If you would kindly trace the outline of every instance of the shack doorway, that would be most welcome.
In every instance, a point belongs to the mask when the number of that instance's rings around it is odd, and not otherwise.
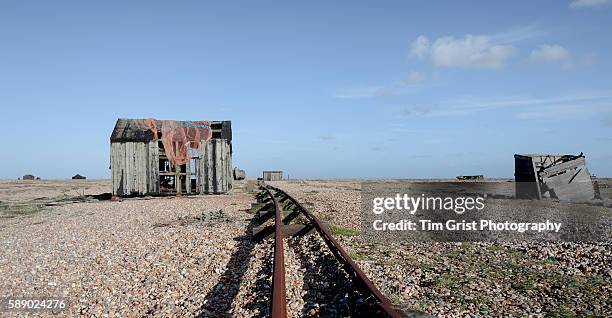
[[[185,164],[173,165],[167,155],[162,142],[158,140],[159,158],[159,185],[160,193],[167,194],[198,194],[198,172],[197,170],[199,157],[200,155],[198,149],[187,147],[187,161]],[[178,149],[178,143],[174,143],[175,147]]]

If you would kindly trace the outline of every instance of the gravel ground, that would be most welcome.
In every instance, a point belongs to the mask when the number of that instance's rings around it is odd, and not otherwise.
[[[543,316],[595,316],[608,317],[612,315],[612,303],[609,296],[612,291],[612,246],[610,242],[600,243],[544,243],[522,242],[494,243],[423,243],[367,241],[359,235],[339,236],[340,243],[350,252],[351,256],[392,302],[404,308],[419,310],[438,316],[454,317]],[[343,231],[351,234],[360,229],[360,181],[283,181],[272,183],[289,192],[310,208],[323,219],[337,227],[350,228],[354,231]]]
[[[75,203],[22,211],[0,210],[0,297],[47,298],[65,297],[70,307],[58,316],[116,317],[167,316],[236,317],[264,317],[268,315],[272,265],[272,239],[257,243],[251,239],[250,230],[256,224],[248,210],[255,200],[253,194],[238,191],[230,195],[132,199],[117,202],[107,201]],[[352,257],[390,300],[401,307],[446,317],[549,316],[612,316],[612,305],[609,298],[612,288],[611,243],[589,244],[561,243],[422,243],[365,241],[359,234],[360,181],[295,181],[275,183],[294,195],[322,219],[334,225],[339,240]],[[349,315],[362,301],[319,236],[286,239],[287,292],[289,313],[292,317]],[[55,183],[40,183],[23,187],[24,182],[17,182],[21,190],[35,193],[20,193],[7,183],[0,185],[0,198],[9,203],[35,200],[44,195],[46,201],[59,197],[106,192],[104,184],[88,180],[78,185],[70,181]],[[51,316],[48,312],[35,316]]]
[[[258,246],[250,239],[251,214],[246,212],[254,198],[252,194],[239,193],[230,195],[125,200],[120,202],[102,201],[95,203],[79,203],[52,207],[33,214],[0,219],[0,283],[1,297],[66,297],[70,306],[61,316],[113,317],[168,316],[258,316],[265,308],[258,294],[252,292],[244,282],[256,281],[269,247],[264,245]]]

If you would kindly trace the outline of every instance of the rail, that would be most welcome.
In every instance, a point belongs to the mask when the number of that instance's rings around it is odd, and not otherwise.
[[[275,213],[275,232],[274,257],[272,287],[272,303],[271,314],[272,318],[287,318],[286,301],[286,289],[285,278],[284,257],[284,253],[282,212],[279,206],[278,201],[274,194],[269,189],[265,188],[265,190],[271,198],[273,202]]]
[[[315,229],[321,236],[337,260],[341,263],[345,270],[351,277],[353,283],[367,291],[377,301],[375,301],[381,312],[390,317],[397,318],[401,317],[387,298],[383,295],[366,275],[350,257],[333,236],[328,228],[312,213],[296,199],[281,189],[267,184],[264,189],[273,201],[275,214],[275,232],[274,263],[272,289],[272,317],[286,317],[286,293],[284,263],[283,232],[282,212],[277,197],[279,194],[290,201],[305,218],[307,218]],[[274,190],[276,194],[272,193]]]

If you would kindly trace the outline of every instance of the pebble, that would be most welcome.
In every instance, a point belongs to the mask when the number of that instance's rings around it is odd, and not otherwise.
[[[428,243],[369,241],[359,236],[337,236],[342,246],[352,255],[360,255],[356,262],[366,274],[392,302],[406,309],[423,311],[435,316],[462,317],[530,316],[539,317],[569,314],[576,316],[612,316],[612,303],[608,300],[612,291],[612,242],[575,243],[567,242],[484,242],[462,243],[442,242]],[[321,218],[337,226],[361,229],[360,181],[292,180],[270,183],[290,193],[308,207]]]

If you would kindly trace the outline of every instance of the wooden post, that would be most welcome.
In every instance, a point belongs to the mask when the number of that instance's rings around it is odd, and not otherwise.
[[[531,159],[533,172],[535,177],[536,186],[537,194],[538,199],[541,200],[542,198],[542,196],[540,184],[539,177],[537,169],[536,164],[533,157]]]
[[[195,172],[194,170],[196,183],[195,191],[197,194],[201,193],[200,182],[200,177],[199,170],[200,172],[199,165],[199,154],[197,158],[196,156],[194,159],[194,166]],[[203,146],[200,146],[200,149],[197,151],[201,151],[201,150]]]
[[[189,194],[191,193],[191,178],[190,165],[191,159],[188,149],[189,151],[189,146],[187,149],[186,155],[187,159],[186,166],[185,172],[186,171],[185,179],[186,187],[186,193]]]
[[[180,166],[175,164],[174,166],[175,172],[175,190],[177,194],[177,195],[181,195],[182,189],[181,189],[180,170]],[[174,144],[175,152],[175,156],[179,153],[179,149],[178,142],[175,142]]]

